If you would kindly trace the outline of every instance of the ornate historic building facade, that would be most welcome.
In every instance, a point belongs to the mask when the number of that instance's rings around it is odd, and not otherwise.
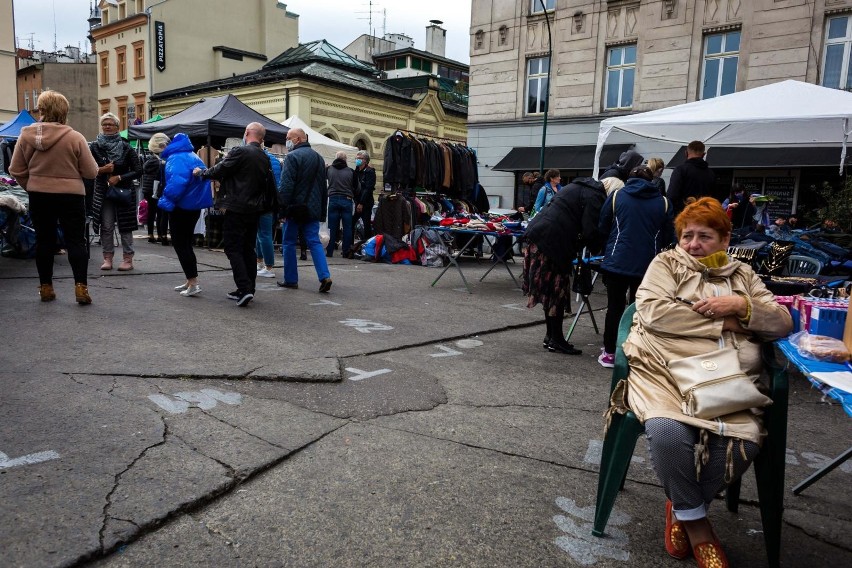
[[[561,161],[555,164],[568,176],[591,173],[591,163],[574,158],[585,154],[577,149],[596,143],[599,121],[611,116],[651,110],[722,95],[790,78],[837,88],[851,88],[850,51],[852,44],[852,0],[472,0],[469,129],[469,144],[478,151],[481,181],[490,194],[501,194],[503,206],[512,206],[520,171],[538,169],[538,152],[528,151],[526,160],[505,161],[514,149],[539,147],[541,143],[544,109],[548,109],[547,146],[560,148]],[[646,156],[657,155],[669,161],[679,147],[621,136],[610,139],[612,144],[637,142],[637,149]],[[734,163],[722,181],[741,174]],[[802,185],[799,171],[790,174]]]

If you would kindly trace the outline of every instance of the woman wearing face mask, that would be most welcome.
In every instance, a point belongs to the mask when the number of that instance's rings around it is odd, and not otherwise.
[[[133,232],[138,226],[134,180],[142,176],[142,164],[135,150],[119,136],[119,121],[117,116],[111,113],[105,113],[100,120],[102,132],[90,145],[91,152],[99,166],[98,175],[95,181],[93,204],[93,230],[100,234],[104,261],[100,270],[112,270],[114,253],[113,230],[117,223],[123,250],[123,260],[117,270],[128,271],[133,269]],[[123,202],[112,199],[108,196],[110,186],[131,190],[129,202]]]

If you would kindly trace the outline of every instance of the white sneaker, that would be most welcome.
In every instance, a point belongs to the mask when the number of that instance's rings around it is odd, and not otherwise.
[[[257,270],[258,272],[262,270],[262,268],[263,270],[265,265],[261,263],[257,263]]]
[[[189,297],[195,296],[202,291],[200,285],[192,285],[180,293],[182,296]]]
[[[265,267],[262,267],[264,268],[258,270],[256,275],[259,277],[272,278],[276,277],[275,276],[274,271],[270,270]]]
[[[178,286],[174,287],[174,290],[178,292],[182,292],[186,290],[190,286],[186,283],[185,283]]]

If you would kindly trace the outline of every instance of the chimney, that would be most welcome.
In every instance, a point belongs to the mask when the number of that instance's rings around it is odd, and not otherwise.
[[[446,30],[440,27],[443,22],[439,20],[430,20],[430,25],[426,27],[426,34],[425,51],[434,55],[442,57],[445,57],[446,37]]]

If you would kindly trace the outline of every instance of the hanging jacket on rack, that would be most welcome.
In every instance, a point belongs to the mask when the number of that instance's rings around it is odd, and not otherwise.
[[[402,188],[407,188],[412,186],[416,164],[413,157],[411,140],[405,136],[401,131],[398,131],[385,141],[383,172],[383,181],[392,185],[397,184]]]

